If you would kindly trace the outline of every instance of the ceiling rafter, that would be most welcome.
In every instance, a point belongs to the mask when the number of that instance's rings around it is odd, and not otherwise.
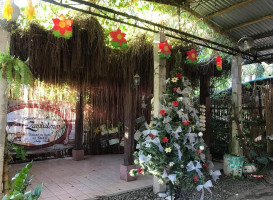
[[[266,32],[254,35],[250,36],[252,38],[255,40],[256,40],[269,37],[273,36],[273,30]]]
[[[231,28],[226,30],[226,32],[230,32],[237,29],[247,26],[258,23],[259,22],[267,20],[273,18],[273,14],[271,14],[251,21],[245,22],[241,24],[239,24]]]
[[[223,14],[239,8],[251,3],[256,1],[258,0],[248,0],[244,1],[240,3],[234,5],[222,10],[216,12],[205,17],[208,19],[212,18],[216,16],[221,15]]]
[[[256,49],[257,52],[268,50],[273,49],[273,45],[270,45],[268,46],[257,48]]]

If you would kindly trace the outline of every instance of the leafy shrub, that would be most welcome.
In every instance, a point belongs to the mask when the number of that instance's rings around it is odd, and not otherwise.
[[[29,185],[31,181],[31,177],[30,179],[28,176],[29,171],[32,166],[32,162],[30,162],[11,179],[11,183],[10,184],[11,186],[9,191],[9,195],[6,194],[2,199],[3,200],[36,200],[40,197],[43,185],[43,184],[36,186],[33,192],[29,191],[26,192],[26,190]]]

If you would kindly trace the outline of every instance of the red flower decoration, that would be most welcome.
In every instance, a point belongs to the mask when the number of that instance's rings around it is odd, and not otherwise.
[[[118,28],[116,31],[112,31],[111,30],[110,35],[112,38],[112,44],[114,47],[118,47],[125,48],[127,47],[127,40],[125,38],[126,34],[121,32],[122,31]]]
[[[203,167],[206,167],[204,168],[209,169],[209,165],[208,164],[204,164]]]
[[[166,113],[166,112],[163,108],[160,112],[160,115],[165,115]]]
[[[197,176],[194,176],[193,179],[195,182],[198,182],[199,180]]]
[[[169,173],[170,173],[170,170],[166,169],[166,172]]]
[[[158,54],[160,58],[166,58],[166,59],[170,58],[171,54],[171,51],[170,50],[172,46],[168,44],[167,40],[166,40],[163,42],[158,44],[159,47]]]
[[[154,134],[151,134],[149,135],[153,140],[156,136]]]
[[[176,87],[172,89],[175,91],[176,92],[178,88]]]
[[[181,77],[182,79],[182,74],[181,73],[177,73],[176,76],[176,77],[180,79]]]
[[[168,138],[166,137],[165,136],[162,140],[163,143],[168,143]]]
[[[177,107],[179,103],[178,101],[174,101],[172,102],[174,107]]]
[[[186,120],[183,122],[185,126],[188,126],[190,123],[190,121],[188,120]]]
[[[143,168],[142,170],[141,168],[137,170],[138,175],[139,174],[142,174],[143,172]]]
[[[66,19],[63,14],[61,14],[59,19],[57,18],[52,19],[54,24],[53,30],[53,34],[57,37],[63,37],[68,39],[69,38],[72,36],[72,28],[73,20],[69,19]]]
[[[199,155],[203,154],[198,150],[196,150],[196,153]]]
[[[219,55],[216,59],[216,67],[218,71],[221,71],[222,69],[222,60],[220,56]]]
[[[197,56],[198,56],[195,50],[193,49],[189,50],[191,51],[187,51],[187,56],[186,60],[187,58],[187,63],[192,64],[196,64],[197,62]]]

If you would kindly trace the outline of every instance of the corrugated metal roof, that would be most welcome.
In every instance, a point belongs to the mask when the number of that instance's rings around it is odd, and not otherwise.
[[[255,21],[262,18],[266,16],[273,15],[273,0],[257,0],[242,6],[215,16],[210,19],[210,21],[222,29],[227,31],[232,36],[238,40],[245,36],[251,36],[269,32],[273,30],[273,17],[268,19],[259,21],[255,23],[251,23],[245,26],[239,27],[231,31],[228,30],[238,26],[242,24]],[[247,0],[210,0],[200,3],[192,3],[191,6],[192,9],[199,14],[204,17],[226,9],[230,7],[245,1]],[[273,45],[273,33],[272,36],[258,39],[255,40],[255,48],[261,48],[271,46]],[[273,53],[273,48],[256,53],[259,55]]]

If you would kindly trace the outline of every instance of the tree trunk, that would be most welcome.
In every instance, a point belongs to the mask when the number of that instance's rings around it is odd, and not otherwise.
[[[3,182],[3,175],[4,157],[5,148],[6,136],[6,131],[7,113],[7,102],[8,102],[6,90],[7,90],[7,81],[4,79],[3,78],[0,82],[0,183],[2,184]],[[2,189],[2,185],[1,186]],[[2,191],[1,192],[2,194]]]
[[[6,139],[5,146],[4,155],[4,159],[3,174],[3,190],[4,194],[8,194],[9,190],[9,176],[8,171],[9,173],[9,167],[8,165],[11,159],[11,158],[8,153],[8,147],[7,143],[8,145],[7,136]]]

